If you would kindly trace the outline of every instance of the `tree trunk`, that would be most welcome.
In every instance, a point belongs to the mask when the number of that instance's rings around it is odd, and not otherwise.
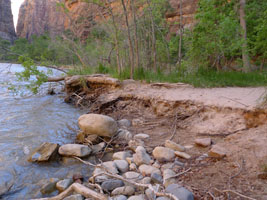
[[[183,16],[182,9],[182,0],[180,0],[180,26],[179,24],[180,28],[179,26],[180,32],[179,46],[178,55],[178,63],[177,63],[179,67],[179,69],[181,69],[182,53],[182,47],[183,31],[183,18],[182,14]]]
[[[109,0],[108,0],[109,6],[109,11],[111,15],[112,19],[112,23],[115,30],[115,39],[114,37],[115,41],[116,56],[117,64],[117,70],[120,76],[121,73],[122,67],[120,56],[119,49],[118,31],[118,28],[116,24],[115,18],[113,13],[111,5]]]
[[[137,68],[141,67],[139,66],[140,64],[139,49],[138,39],[137,32],[137,25],[136,12],[134,0],[131,0],[130,3],[131,3],[131,7],[134,23],[134,31],[135,47],[135,56],[136,60],[135,63],[135,67],[139,67]]]
[[[153,61],[153,68],[155,73],[157,70],[157,61],[156,56],[157,58],[156,45],[156,40],[155,29],[155,25],[152,13],[151,2],[151,0],[147,0],[147,3],[149,7],[149,15],[151,23],[152,39],[152,45]]]
[[[131,37],[129,24],[128,15],[126,7],[124,0],[121,0],[121,2],[122,4],[125,17],[126,24],[127,28],[128,38],[129,47],[130,61],[131,70],[130,74],[130,78],[133,79],[134,69],[134,60],[133,47]]]
[[[247,41],[247,32],[245,16],[245,10],[246,0],[240,0],[240,6],[239,10],[240,14],[240,23],[242,30],[242,39],[243,37],[242,51],[243,69],[244,72],[249,72],[250,70],[250,64],[248,52]]]

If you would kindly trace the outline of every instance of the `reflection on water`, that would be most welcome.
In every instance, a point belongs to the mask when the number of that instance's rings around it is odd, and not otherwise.
[[[0,199],[28,199],[40,196],[38,182],[43,179],[50,178],[63,178],[73,169],[77,170],[77,166],[59,167],[60,163],[41,164],[43,165],[27,163],[27,155],[29,151],[44,142],[51,142],[61,144],[74,142],[76,132],[72,130],[77,130],[77,119],[84,112],[64,103],[63,94],[49,96],[45,94],[41,94],[29,97],[21,96],[22,92],[27,95],[28,91],[22,89],[18,95],[15,94],[8,90],[9,84],[18,85],[23,84],[16,81],[15,73],[22,70],[21,65],[16,65],[0,64]],[[7,195],[1,197],[3,190]],[[43,87],[50,87],[48,85]]]

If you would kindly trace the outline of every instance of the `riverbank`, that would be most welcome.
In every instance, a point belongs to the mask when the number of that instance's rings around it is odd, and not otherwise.
[[[265,189],[266,179],[266,165],[267,151],[266,147],[267,109],[261,106],[260,99],[264,93],[264,88],[227,88],[197,89],[185,84],[145,84],[129,80],[121,82],[106,76],[98,75],[96,76],[73,77],[65,79],[67,96],[66,100],[80,106],[86,106],[90,108],[89,113],[108,115],[117,121],[124,119],[130,120],[132,126],[126,129],[134,136],[144,132],[147,137],[142,139],[141,145],[145,148],[150,157],[158,146],[166,146],[166,141],[170,140],[185,148],[186,154],[179,154],[178,158],[179,166],[170,164],[169,169],[173,170],[175,174],[181,174],[174,180],[194,194],[195,199],[226,198],[237,199],[241,196],[264,200],[267,194]],[[131,144],[125,141],[116,141],[108,142],[109,149],[116,152],[127,149]],[[160,163],[156,162],[152,166],[161,169],[166,168],[166,162]],[[131,170],[140,173],[140,168]],[[136,153],[134,149],[132,153]]]

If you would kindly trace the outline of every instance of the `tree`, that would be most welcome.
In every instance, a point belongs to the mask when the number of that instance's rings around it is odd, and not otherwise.
[[[230,67],[230,62],[241,55],[241,44],[239,19],[238,20],[237,14],[234,9],[235,5],[234,1],[223,0],[219,1],[215,0],[199,0],[199,7],[196,16],[197,23],[194,28],[192,32],[187,33],[187,44],[188,48],[187,52],[187,56],[193,65],[197,67],[214,68],[220,70],[224,67]]]
[[[132,41],[131,37],[130,28],[128,17],[128,14],[126,6],[124,0],[121,0],[121,1],[123,8],[124,15],[125,17],[125,21],[127,29],[127,33],[129,49],[130,59],[129,58],[130,62],[130,70],[131,68],[130,74],[130,78],[133,79],[134,77],[133,78],[134,72],[134,53]]]
[[[242,28],[242,39],[243,37],[242,51],[243,69],[244,72],[249,72],[250,70],[250,64],[248,52],[247,39],[247,35],[246,18],[245,12],[246,0],[240,0],[240,5],[239,9],[240,17],[240,24]]]

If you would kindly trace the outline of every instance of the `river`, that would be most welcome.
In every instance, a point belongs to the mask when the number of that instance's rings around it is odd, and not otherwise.
[[[65,166],[60,162],[56,162],[45,164],[37,164],[29,163],[27,159],[29,152],[44,142],[49,142],[61,144],[69,143],[73,143],[76,134],[78,117],[85,112],[76,108],[71,105],[64,103],[64,92],[57,93],[55,96],[48,95],[44,92],[49,85],[45,85],[42,93],[35,95],[30,95],[28,91],[22,88],[17,94],[7,89],[10,87],[9,83],[15,86],[28,84],[17,81],[15,74],[23,69],[22,66],[15,64],[7,64],[1,63],[0,66],[0,199],[12,200],[13,199],[27,199],[41,197],[40,188],[42,184],[42,180],[50,178],[62,178],[68,176],[76,171],[87,173],[85,168],[75,164]],[[60,91],[60,86],[52,85]]]

